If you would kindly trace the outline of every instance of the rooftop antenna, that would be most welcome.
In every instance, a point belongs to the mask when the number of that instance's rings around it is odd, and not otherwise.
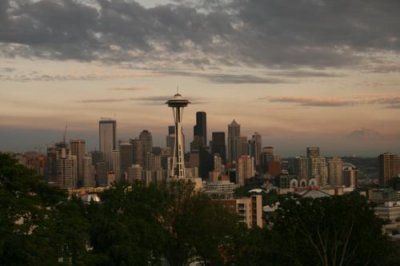
[[[177,85],[177,94],[179,94],[179,85]]]

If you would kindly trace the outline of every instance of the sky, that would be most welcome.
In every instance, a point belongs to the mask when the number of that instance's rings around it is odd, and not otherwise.
[[[207,111],[209,140],[212,131],[227,131],[227,126],[234,118],[241,126],[241,135],[250,137],[256,131],[262,135],[264,146],[274,146],[277,153],[286,156],[303,155],[307,146],[320,146],[322,154],[328,156],[340,155],[376,156],[384,152],[400,153],[400,15],[400,1],[396,0],[195,0],[158,0],[0,0],[0,151],[45,151],[46,147],[62,139],[67,124],[67,138],[86,138],[89,150],[98,148],[98,120],[103,117],[117,119],[118,139],[136,138],[144,128],[152,132],[155,145],[165,146],[166,127],[172,123],[172,113],[164,103],[178,91],[193,103],[185,109],[183,127],[188,142],[192,137],[196,111]]]

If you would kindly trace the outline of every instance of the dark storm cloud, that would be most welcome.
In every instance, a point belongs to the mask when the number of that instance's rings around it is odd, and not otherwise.
[[[31,2],[27,0],[1,0],[0,5],[0,34],[1,54],[11,56],[21,55],[55,59],[98,60],[116,63],[128,62],[149,64],[153,62],[167,66],[172,64],[191,65],[197,67],[208,67],[220,64],[240,66],[295,67],[310,66],[316,68],[347,66],[362,63],[365,58],[361,54],[371,52],[400,52],[400,0],[300,0],[296,1],[288,0],[177,1],[177,4],[161,5],[147,9],[134,1],[114,0],[81,1],[73,0],[44,0]],[[224,82],[230,78],[216,76],[213,81]],[[240,77],[231,82],[242,82]],[[308,73],[296,73],[301,77]]]

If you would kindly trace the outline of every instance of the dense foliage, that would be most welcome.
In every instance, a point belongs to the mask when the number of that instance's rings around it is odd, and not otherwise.
[[[193,262],[205,265],[399,265],[397,249],[381,234],[382,222],[375,217],[370,206],[364,198],[356,194],[312,200],[289,197],[280,200],[280,208],[268,221],[264,229],[246,229],[234,213],[201,193],[194,193],[192,184],[185,182],[171,182],[146,186],[140,183],[130,185],[121,183],[115,185],[101,194],[101,203],[84,204],[77,198],[71,197],[63,190],[49,186],[31,171],[17,164],[15,160],[4,154],[0,154],[0,265],[188,265]]]

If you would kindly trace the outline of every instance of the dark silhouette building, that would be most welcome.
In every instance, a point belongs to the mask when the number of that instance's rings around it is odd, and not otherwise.
[[[214,132],[212,133],[211,150],[212,154],[219,154],[224,164],[226,163],[226,147],[225,136],[225,132]]]
[[[199,145],[203,147],[207,145],[207,122],[206,113],[202,111],[203,112],[196,112],[196,124],[194,127],[194,139],[198,139]]]

